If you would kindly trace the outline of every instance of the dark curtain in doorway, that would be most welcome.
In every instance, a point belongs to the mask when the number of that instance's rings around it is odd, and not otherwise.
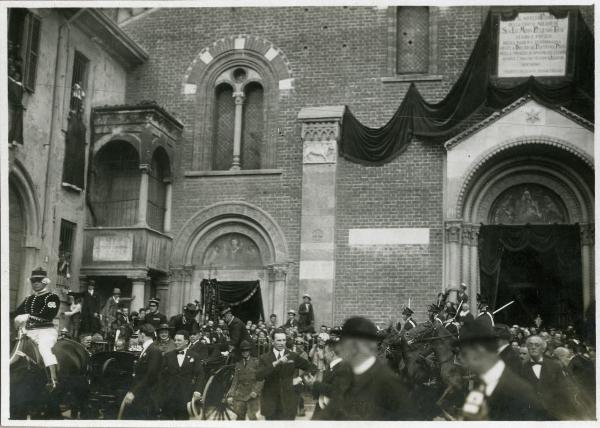
[[[254,281],[219,281],[215,279],[203,279],[201,284],[202,292],[202,301],[205,315],[214,321],[218,320],[220,310],[227,306],[231,307],[232,313],[245,322],[249,320],[256,322],[260,319],[264,321],[264,314],[260,283],[258,280]]]
[[[481,292],[489,301],[492,308],[498,308],[512,300],[516,300],[514,304],[499,314],[499,318],[533,325],[533,319],[539,312],[547,324],[563,325],[576,322],[582,318],[581,252],[579,226],[575,225],[533,225],[519,226],[481,225],[479,239],[479,259]]]

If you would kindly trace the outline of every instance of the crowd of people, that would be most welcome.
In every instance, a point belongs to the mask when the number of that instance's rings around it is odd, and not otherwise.
[[[417,413],[411,385],[382,359],[380,349],[382,341],[391,335],[403,337],[423,325],[449,332],[452,338],[454,364],[465,372],[465,396],[459,419],[475,420],[566,420],[595,418],[595,351],[593,345],[585,342],[572,325],[563,329],[544,325],[540,317],[530,326],[496,324],[485,298],[477,296],[477,315],[470,314],[465,285],[456,296],[441,294],[429,308],[429,319],[418,323],[411,308],[403,308],[401,322],[380,326],[363,317],[350,317],[339,327],[320,326],[316,328],[311,296],[305,294],[298,310],[290,309],[284,322],[272,313],[266,321],[259,319],[242,322],[229,306],[220,310],[218,320],[204,318],[198,302],[185,304],[181,313],[168,319],[160,310],[160,300],[152,297],[146,307],[130,313],[117,288],[102,308],[94,299],[94,283],[79,297],[81,318],[79,340],[89,353],[112,350],[136,353],[137,358],[130,388],[124,398],[125,417],[133,419],[187,419],[195,414],[194,402],[202,402],[208,375],[207,363],[220,358],[235,366],[231,387],[224,392],[224,397],[239,419],[292,420],[305,414],[305,399],[315,402],[312,418],[318,420],[417,420],[423,416]],[[47,367],[57,364],[48,348],[56,338],[50,325],[59,305],[57,296],[48,290],[49,281],[43,269],[36,269],[31,279],[34,292],[18,309],[16,315],[27,318],[28,335],[38,344]],[[65,330],[61,334],[67,338],[70,332]]]

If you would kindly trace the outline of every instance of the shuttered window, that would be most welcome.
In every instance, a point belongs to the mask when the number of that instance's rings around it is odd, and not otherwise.
[[[397,8],[397,63],[396,65],[398,74],[416,74],[429,72],[430,42],[429,7],[423,6],[403,6]]]
[[[77,224],[61,218],[60,236],[58,253],[59,257],[57,268],[57,285],[66,286],[71,273],[71,263],[76,230]]]
[[[29,13],[26,20],[26,36],[24,64],[23,83],[26,88],[31,91],[35,90],[36,79],[39,54],[39,47],[41,26],[41,22],[40,18],[33,14]]]
[[[261,85],[257,83],[251,83],[246,88],[246,99],[243,112],[243,118],[242,122],[243,128],[241,154],[241,169],[261,169],[261,156],[263,141],[264,116],[263,103],[263,89]]]
[[[70,110],[77,113],[83,104],[83,99],[85,96],[75,90],[77,84],[85,94],[87,87],[87,73],[89,61],[84,55],[77,51],[76,50],[74,58],[71,87],[71,91]]]
[[[215,91],[215,119],[214,126],[215,132],[213,150],[213,170],[226,170],[230,169],[232,165],[235,116],[235,108],[232,87],[226,84],[220,84]]]

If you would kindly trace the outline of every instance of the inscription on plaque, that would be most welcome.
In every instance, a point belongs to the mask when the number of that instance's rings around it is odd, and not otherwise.
[[[94,237],[93,248],[93,261],[131,261],[133,253],[133,238],[130,234],[126,236],[98,236]]]
[[[564,76],[566,72],[568,32],[568,16],[563,18],[556,18],[548,12],[540,12],[536,13],[520,13],[513,21],[500,21],[499,25],[498,50],[498,77],[504,78],[536,76]]]

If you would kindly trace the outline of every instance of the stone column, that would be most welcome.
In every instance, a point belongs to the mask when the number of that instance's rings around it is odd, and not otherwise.
[[[172,204],[172,183],[170,178],[166,178],[168,179],[164,179],[165,187],[165,209],[163,229],[164,232],[167,233],[171,231]]]
[[[275,313],[279,322],[282,324],[286,317],[286,282],[288,270],[288,266],[284,264],[277,265],[273,265],[269,266],[269,281],[271,284],[271,294],[270,299],[264,299],[270,302],[270,306],[265,308],[265,316],[267,320],[271,313]]]
[[[470,275],[471,281],[468,285],[469,287],[470,309],[473,314],[477,313],[477,305],[476,296],[479,291],[479,281],[480,277],[478,261],[478,244],[479,246],[478,238],[480,225],[472,225],[470,252]]]
[[[461,248],[462,269],[461,282],[469,286],[471,281],[470,272],[471,274],[470,265],[470,250],[473,230],[471,225],[465,223],[462,227],[461,242],[462,243]]]
[[[145,307],[146,302],[146,298],[145,293],[146,283],[149,279],[146,277],[140,277],[131,279],[132,285],[132,299],[130,307],[132,311],[136,311],[140,308]]]
[[[176,315],[170,312],[169,303],[169,281],[166,276],[155,280],[156,295],[160,300],[160,311],[168,315]]]
[[[139,190],[138,213],[138,226],[147,226],[147,212],[148,200],[149,178],[150,165],[146,164],[140,164],[140,186]]]
[[[239,170],[240,168],[241,145],[242,133],[242,121],[243,105],[245,96],[243,92],[234,92],[233,95],[235,102],[234,136],[233,155],[233,161],[232,165],[231,170]]]
[[[588,308],[590,303],[594,298],[594,278],[595,274],[594,269],[594,242],[595,228],[593,223],[589,224],[581,224],[580,227],[581,252],[582,268],[582,284],[583,304],[584,312]]]
[[[168,291],[168,306],[164,307],[166,311],[173,315],[181,312],[181,309],[185,303],[188,303],[190,286],[192,279],[194,270],[194,266],[188,265],[181,265],[183,266],[172,267],[170,273]]]
[[[337,145],[340,134],[340,125],[345,106],[330,106],[329,107],[303,108],[300,112],[298,118],[302,123],[303,160],[301,230],[299,284],[298,303],[304,293],[310,294],[315,304],[315,325],[325,324],[332,325],[334,321],[335,253],[335,211],[336,201],[335,192],[337,161]]]
[[[461,226],[462,222],[459,220],[449,220],[445,222],[446,234],[446,240],[449,256],[449,269],[448,267],[449,276],[447,285],[450,290],[457,290],[460,284],[461,262],[461,247],[460,243],[461,233]],[[450,300],[456,299],[456,293],[450,293]]]

